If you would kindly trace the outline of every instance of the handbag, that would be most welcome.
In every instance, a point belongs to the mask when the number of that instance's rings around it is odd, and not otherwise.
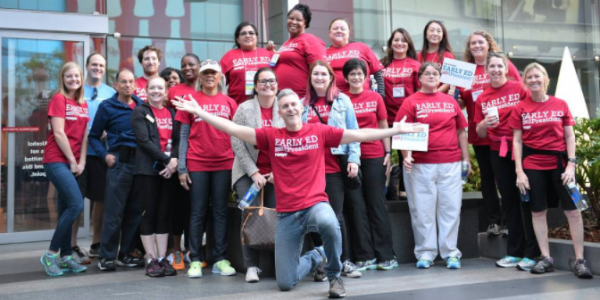
[[[261,190],[260,195],[261,199],[260,206],[250,206],[243,210],[243,220],[241,230],[241,240],[242,244],[257,250],[264,250],[275,251],[275,239],[277,219],[276,209],[264,207],[264,190]]]

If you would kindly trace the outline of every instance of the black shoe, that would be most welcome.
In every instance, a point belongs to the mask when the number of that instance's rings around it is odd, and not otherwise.
[[[99,257],[100,253],[100,243],[95,243],[90,246],[90,250],[88,254],[90,258],[94,258]]]
[[[101,258],[98,262],[98,268],[102,271],[115,271],[116,269],[116,265],[114,260],[112,259]]]
[[[533,268],[529,271],[534,274],[542,274],[555,271],[554,270],[553,259],[550,257],[546,257],[542,256],[536,259],[536,264],[532,267]]]
[[[170,264],[166,258],[164,258],[158,262],[159,266],[164,269],[164,275],[167,276],[173,276],[177,275],[177,270],[175,270],[171,264]]]
[[[150,277],[162,277],[166,275],[163,268],[162,268],[160,264],[156,259],[152,259],[147,263],[146,268],[146,275]]]
[[[320,264],[318,265],[314,271],[314,281],[319,282],[323,282],[327,280],[327,276],[325,272],[324,267],[327,263],[327,259],[325,255],[324,250],[322,247],[316,247],[315,249],[319,254],[320,255],[322,260]]]
[[[129,256],[124,256],[118,259],[117,260],[117,265],[127,267],[142,267],[145,265],[143,260],[138,258],[136,258]]]
[[[571,268],[573,272],[578,278],[585,279],[589,279],[593,278],[593,276],[591,272],[587,266],[586,265],[586,261],[583,259],[578,259],[572,263],[570,263]]]
[[[330,281],[330,285],[329,294],[328,293],[329,298],[343,298],[346,296],[346,292],[343,280],[341,278],[337,277]]]

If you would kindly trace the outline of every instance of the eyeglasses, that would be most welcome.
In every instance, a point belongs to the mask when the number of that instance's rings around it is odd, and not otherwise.
[[[204,61],[200,64],[201,67],[207,65],[217,65],[219,64],[218,61],[212,59],[208,59]]]
[[[251,36],[255,36],[256,34],[256,32],[252,31],[243,31],[239,33],[239,36],[247,36],[245,35]]]
[[[364,73],[360,72],[353,72],[351,73],[348,74],[349,79],[351,77],[355,77],[360,78],[364,77]]]
[[[94,88],[93,91],[93,93],[91,97],[91,100],[95,100],[98,96],[98,92],[97,88]]]
[[[421,75],[428,77],[431,76],[436,77],[440,76],[440,73],[436,72],[425,72]]]
[[[487,56],[489,57],[492,56],[499,56],[504,57],[506,56],[505,52],[497,51],[495,52],[488,52]]]
[[[272,86],[277,84],[277,80],[275,79],[261,79],[263,80],[258,80],[258,83],[262,86],[266,86],[268,84]]]

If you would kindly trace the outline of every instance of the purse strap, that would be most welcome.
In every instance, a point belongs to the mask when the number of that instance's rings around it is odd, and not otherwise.
[[[262,216],[264,213],[264,186],[260,191],[260,199],[261,197],[260,207],[258,212],[259,216]]]
[[[318,111],[314,105],[311,105],[311,106],[319,119],[322,124],[326,124],[320,115]]]

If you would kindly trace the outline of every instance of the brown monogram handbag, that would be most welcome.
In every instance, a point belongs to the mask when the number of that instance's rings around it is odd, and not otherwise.
[[[243,212],[243,221],[241,229],[241,240],[242,244],[258,250],[265,250],[274,251],[275,247],[275,238],[277,218],[276,209],[264,207],[264,190],[261,190],[260,195],[261,199],[260,206],[248,206]]]

